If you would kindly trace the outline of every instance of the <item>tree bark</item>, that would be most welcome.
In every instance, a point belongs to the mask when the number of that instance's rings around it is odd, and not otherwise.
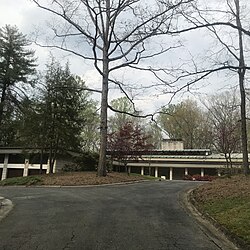
[[[7,84],[4,83],[3,86],[1,98],[0,103],[0,125],[2,124],[3,116],[4,106],[4,102],[6,98]]]
[[[103,67],[102,89],[101,113],[100,120],[101,118],[100,130],[100,144],[99,159],[97,175],[100,176],[105,176],[107,175],[106,166],[106,158],[107,138],[107,118],[108,98],[108,82],[109,68],[109,64],[107,56],[107,53],[104,52]]]
[[[106,0],[106,7],[105,16],[106,20],[104,22],[104,19],[102,24],[103,36],[103,56],[102,60],[103,64],[102,79],[102,98],[101,102],[100,131],[100,145],[99,158],[97,174],[99,176],[106,176],[107,174],[106,158],[107,142],[107,118],[108,100],[109,68],[109,58],[108,54],[110,43],[109,39],[110,19],[110,0]]]
[[[40,153],[40,163],[39,174],[42,174],[43,166],[43,160],[44,150],[45,149],[41,148]]]
[[[235,0],[236,12],[236,23],[238,28],[239,40],[239,51],[240,49],[239,68],[238,72],[239,80],[240,91],[241,101],[241,132],[242,144],[243,162],[243,166],[244,174],[247,175],[250,173],[249,171],[248,150],[247,140],[248,140],[247,134],[246,117],[246,97],[244,84],[245,78],[245,74],[246,70],[245,67],[244,52],[243,41],[243,37],[241,29],[242,27],[240,17],[240,9],[239,0]]]

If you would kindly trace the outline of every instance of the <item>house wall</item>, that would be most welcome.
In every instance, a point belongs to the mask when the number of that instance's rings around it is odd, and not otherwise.
[[[182,179],[186,175],[202,175],[200,176],[208,175],[215,176],[220,174],[220,172],[226,169],[226,163],[225,158],[221,157],[221,155],[173,155],[175,156],[167,155],[145,155],[140,159],[136,161],[128,162],[127,165],[131,169],[131,173],[141,173],[141,175],[149,175],[157,177],[163,176],[167,179],[177,179],[175,180]],[[235,154],[233,157],[233,168],[237,170],[241,170],[242,160],[242,156],[239,154]],[[113,168],[116,169],[121,165],[118,161],[114,161],[114,165],[118,166]]]
[[[37,158],[31,157],[31,162],[29,161],[29,157],[24,154],[21,150],[9,150],[9,152],[6,148],[3,153],[0,153],[0,179],[3,180],[7,178],[26,176],[30,175],[34,175],[35,173],[39,174],[40,164],[40,157],[35,157]],[[44,161],[42,161],[47,163],[42,165],[43,170],[43,173],[46,173],[48,166],[47,162],[48,157],[44,155]],[[34,155],[35,154],[31,154],[30,156]]]
[[[19,148],[0,148],[0,180],[3,180],[7,178],[23,176],[34,175],[39,174],[40,170],[40,154],[38,150],[31,149],[24,152],[24,150]],[[58,158],[54,164],[53,173],[61,171],[65,164],[72,164],[72,157],[69,153],[68,155],[58,155]],[[42,161],[42,173],[49,173],[49,167],[48,154],[44,153]]]
[[[35,175],[39,175],[40,173],[40,169],[29,169],[28,172],[28,176]],[[42,174],[46,174],[46,169],[43,169],[42,172]]]
[[[56,160],[56,165],[55,172],[59,172],[63,171],[63,168],[67,165],[71,165],[72,163],[72,161],[64,157],[60,158]]]
[[[7,169],[7,174],[6,178],[20,177],[23,176],[24,170],[25,169],[10,168]]]
[[[161,150],[183,150],[184,148],[184,146],[183,141],[175,140],[166,139],[162,141],[161,146]]]

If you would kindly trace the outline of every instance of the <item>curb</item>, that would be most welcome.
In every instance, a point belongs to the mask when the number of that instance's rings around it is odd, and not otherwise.
[[[48,185],[32,186],[26,186],[24,187],[44,188],[42,187],[51,188],[80,188],[84,187],[85,188],[98,187],[113,186],[134,184],[139,183],[146,182],[149,180],[141,180],[137,181],[124,182],[114,183],[99,184],[87,185],[53,185]]]
[[[13,203],[9,200],[4,198],[5,197],[0,197],[0,221],[7,216],[7,214],[11,211],[13,207]]]
[[[204,214],[199,211],[195,205],[195,201],[192,197],[192,192],[193,192],[195,188],[193,188],[188,190],[180,195],[181,201],[183,208],[187,211],[190,216],[194,217],[200,228],[203,232],[219,249],[226,250],[237,250],[242,249],[237,246],[236,245],[229,236],[225,234],[224,230],[223,230],[217,225],[213,219],[213,221]]]

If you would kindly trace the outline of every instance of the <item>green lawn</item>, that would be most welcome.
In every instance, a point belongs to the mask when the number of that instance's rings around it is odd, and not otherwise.
[[[38,184],[42,183],[42,177],[40,176],[29,176],[25,177],[18,177],[10,178],[0,181],[0,186],[13,185],[24,185],[26,186]]]
[[[227,198],[229,199],[217,200],[212,202],[204,203],[202,207],[203,207],[204,211],[214,218],[220,224],[228,229],[229,231],[245,241],[250,245],[250,198]]]
[[[209,184],[199,187],[194,193],[194,197],[197,202],[199,209],[211,216],[231,234],[242,241],[243,241],[246,246],[246,249],[250,249],[250,178],[243,176],[235,176],[235,177],[223,179],[219,179]]]

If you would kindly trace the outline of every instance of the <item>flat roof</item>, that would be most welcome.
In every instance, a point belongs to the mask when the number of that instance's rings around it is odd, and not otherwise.
[[[154,150],[136,151],[125,151],[127,152],[121,151],[107,151],[107,155],[141,155],[149,155],[147,156],[154,155],[179,155],[177,156],[188,155],[192,156],[195,155],[211,155],[212,153],[210,149],[184,149],[180,150],[176,149],[177,150]]]

